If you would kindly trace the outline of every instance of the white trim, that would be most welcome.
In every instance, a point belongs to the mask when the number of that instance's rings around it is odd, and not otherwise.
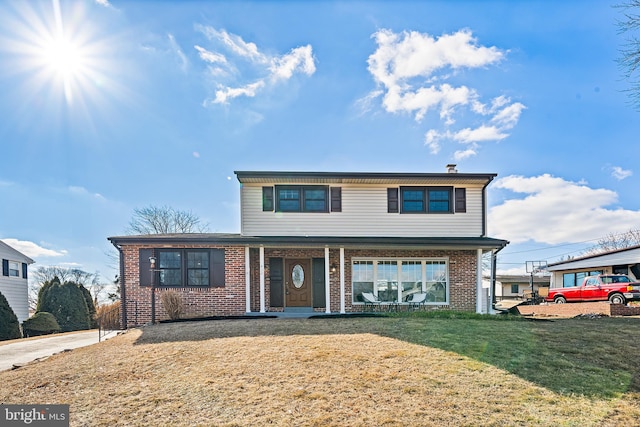
[[[260,313],[266,313],[265,302],[265,268],[264,247],[260,246],[259,250],[260,270]]]
[[[326,308],[325,313],[331,313],[330,302],[330,276],[329,253],[329,248],[326,246],[324,251],[325,257],[325,304]]]
[[[339,270],[340,278],[340,313],[342,314],[346,313],[345,308],[345,279],[344,272],[345,274],[344,261],[344,248],[340,246],[340,266]]]
[[[482,285],[482,249],[477,249],[477,255],[476,278],[476,313],[483,313],[482,302],[482,294],[483,290]]]
[[[246,309],[246,313],[251,313],[251,298],[250,291],[251,287],[250,278],[250,248],[247,246],[245,246],[245,289]]]

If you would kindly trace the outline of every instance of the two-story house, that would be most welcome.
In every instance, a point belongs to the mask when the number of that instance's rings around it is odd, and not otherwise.
[[[413,293],[426,293],[425,307],[481,312],[482,256],[486,253],[494,254],[507,245],[507,241],[487,237],[487,187],[496,175],[483,173],[459,173],[449,164],[447,173],[400,173],[235,171],[240,186],[241,234],[182,234],[121,236],[108,238],[120,252],[124,324],[130,326],[150,322],[153,311],[157,318],[165,317],[157,294],[166,289],[178,289],[186,304],[188,317],[295,311],[342,313],[363,311],[366,307],[362,293],[373,294],[379,301],[404,305]]]
[[[29,317],[28,284],[28,265],[33,264],[33,260],[7,244],[0,240],[0,258],[2,261],[2,273],[0,276],[0,292],[4,295],[19,321],[21,323]]]

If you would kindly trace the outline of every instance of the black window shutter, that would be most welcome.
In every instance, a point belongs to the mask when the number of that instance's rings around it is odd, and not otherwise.
[[[225,287],[225,249],[211,249],[210,264],[210,286],[215,287]]]
[[[283,283],[283,258],[277,257],[269,258],[269,269],[270,291],[270,307],[284,307],[284,297],[283,292],[284,288]]]
[[[262,187],[263,212],[264,211],[273,211],[274,209],[274,200],[273,187]]]
[[[24,263],[22,263],[22,277],[25,279],[29,278],[28,277],[27,272],[28,274],[28,264]]]
[[[145,248],[139,250],[139,286],[151,286],[154,272],[151,271],[151,264],[149,258],[153,256],[153,249]]]
[[[331,187],[330,189],[331,205],[331,212],[340,212],[342,211],[341,206],[341,187]]]
[[[3,259],[2,262],[2,275],[5,276],[9,276],[9,262],[7,259]]]
[[[313,258],[312,263],[312,276],[313,292],[312,290],[313,306],[315,308],[321,308],[326,307],[325,278],[325,258]]]
[[[466,189],[464,188],[455,188],[455,212],[466,212]]]
[[[398,188],[389,188],[387,189],[388,197],[388,213],[398,213],[399,211],[398,194]]]

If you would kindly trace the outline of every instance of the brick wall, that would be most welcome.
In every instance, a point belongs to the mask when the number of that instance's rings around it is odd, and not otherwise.
[[[362,311],[363,305],[352,305],[351,272],[351,258],[356,257],[448,258],[450,287],[449,292],[450,304],[443,306],[450,309],[465,311],[476,311],[476,277],[477,259],[475,251],[434,250],[355,250],[345,249],[345,311]],[[240,315],[246,312],[245,285],[245,270],[244,247],[218,245],[187,244],[169,246],[177,249],[190,248],[225,248],[225,286],[208,288],[167,288],[177,290],[183,297],[186,308],[185,317],[194,317]],[[151,319],[151,287],[139,285],[139,248],[157,248],[157,245],[124,245],[122,251],[125,261],[124,284],[126,293],[127,327],[148,323]],[[270,308],[269,257],[289,258],[324,258],[324,248],[295,248],[287,249],[265,248],[265,311],[282,311],[279,307]],[[250,251],[250,281],[251,297],[250,304],[252,312],[260,312],[260,293],[259,250],[253,247]],[[330,273],[330,310],[337,313],[340,309],[340,279],[338,271]],[[156,288],[155,302],[156,308],[156,321],[168,318],[161,304],[160,295],[165,289]],[[339,265],[339,249],[329,249],[329,264]],[[315,310],[324,312],[327,307],[322,307]],[[439,306],[428,306],[428,308],[439,308]]]
[[[156,321],[169,318],[161,305],[160,294],[167,289],[177,290],[182,296],[186,307],[184,317],[195,317],[240,315],[245,313],[245,287],[244,248],[232,246],[217,246],[192,244],[188,245],[173,245],[169,248],[181,249],[186,248],[225,248],[225,287],[156,288],[155,293]],[[127,327],[145,324],[151,321],[151,287],[139,285],[139,248],[158,248],[158,245],[127,245],[122,247],[125,264],[124,283],[126,295]]]

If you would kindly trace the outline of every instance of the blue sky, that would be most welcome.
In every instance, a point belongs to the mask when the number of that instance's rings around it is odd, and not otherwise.
[[[500,254],[498,267],[501,272],[524,272],[526,260],[557,261],[561,256],[576,255],[602,237],[640,227],[638,116],[624,92],[628,85],[615,61],[625,41],[615,24],[622,12],[607,1],[445,1],[367,2],[343,1],[203,2],[102,0],[91,2],[18,1],[0,3],[0,201],[0,238],[35,259],[38,266],[55,265],[76,267],[111,278],[116,272],[105,254],[111,249],[106,237],[123,234],[135,208],[158,204],[194,212],[215,232],[239,232],[239,186],[233,170],[280,170],[414,172],[444,172],[446,163],[456,163],[460,172],[498,173],[489,190],[489,235],[512,241]]]

